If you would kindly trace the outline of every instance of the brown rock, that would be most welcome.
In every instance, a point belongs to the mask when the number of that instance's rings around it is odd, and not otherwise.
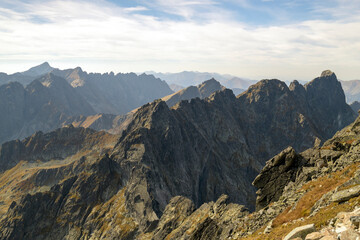
[[[302,239],[304,239],[308,234],[313,232],[315,231],[315,227],[314,224],[308,224],[310,225],[306,225],[299,227],[298,227],[294,229],[288,234],[285,236],[284,240],[291,240],[300,237]]]
[[[344,190],[337,192],[331,197],[331,201],[334,202],[343,202],[348,200],[354,197],[356,197],[360,195],[360,184],[349,189]]]
[[[352,229],[348,229],[348,230],[341,232],[339,236],[340,236],[340,239],[349,240],[356,240],[360,239],[360,234],[354,230]]]
[[[306,234],[305,240],[318,240],[322,238],[323,236],[324,238],[324,234],[323,234],[319,232],[315,232],[311,233],[307,235]]]

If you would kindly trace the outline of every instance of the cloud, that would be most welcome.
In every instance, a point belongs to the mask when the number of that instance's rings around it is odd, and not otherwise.
[[[0,29],[1,33],[0,44],[0,61],[1,71],[9,71],[6,69],[22,70],[20,66],[30,66],[47,60],[56,67],[74,67],[74,64],[79,65],[90,71],[134,71],[138,72],[148,70],[168,72],[192,70],[226,73],[257,79],[274,77],[286,80],[297,76],[302,79],[310,79],[316,76],[324,69],[330,68],[343,78],[355,78],[360,75],[358,68],[360,61],[358,54],[360,50],[360,32],[355,30],[360,28],[360,21],[357,16],[348,16],[346,22],[342,19],[322,20],[311,20],[288,24],[254,27],[217,13],[229,9],[214,11],[220,6],[212,1],[158,1],[168,12],[172,11],[170,2],[183,9],[189,8],[190,13],[179,12],[185,16],[195,15],[203,12],[198,6],[211,8],[206,21],[189,18],[181,19],[162,18],[152,13],[154,6],[137,4],[133,7],[121,7],[107,2],[69,1],[39,1],[31,4],[19,3],[18,9],[0,8]],[[216,19],[211,20],[210,15]]]

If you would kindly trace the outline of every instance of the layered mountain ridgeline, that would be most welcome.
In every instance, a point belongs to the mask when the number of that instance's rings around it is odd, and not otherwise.
[[[169,84],[175,86],[173,87],[180,86],[188,87],[193,85],[200,84],[209,79],[214,78],[218,80],[221,84],[228,88],[233,89],[247,89],[251,85],[256,83],[257,81],[238,77],[226,74],[211,73],[205,72],[201,72],[185,71],[177,73],[159,73],[150,71],[146,72],[164,80]]]
[[[27,71],[10,75],[4,74],[0,75],[0,109],[2,113],[0,117],[0,143],[11,140],[28,136],[39,130],[44,131],[49,131],[75,121],[82,121],[90,122],[86,118],[94,119],[100,115],[100,119],[90,126],[99,130],[108,129],[110,120],[116,128],[127,117],[115,116],[120,114],[124,114],[144,104],[172,93],[167,84],[159,79],[145,74],[138,76],[132,73],[128,74],[96,74],[83,72],[80,68],[61,70],[53,68],[46,62]]]
[[[2,174],[3,179],[14,179],[10,188],[4,180],[4,192],[9,194],[9,189],[21,190],[24,195],[13,203],[5,202],[2,206],[8,210],[1,220],[1,238],[8,239],[26,238],[31,239],[97,239],[102,238],[119,239],[161,239],[168,238],[215,239],[247,235],[263,226],[289,205],[274,204],[274,210],[256,212],[249,216],[246,207],[237,204],[245,204],[250,210],[255,208],[256,199],[255,190],[251,183],[269,158],[289,145],[295,148],[288,157],[286,152],[275,160],[270,161],[270,166],[264,169],[280,168],[275,174],[265,174],[264,170],[256,181],[263,183],[268,176],[275,176],[268,181],[280,186],[275,191],[283,192],[281,196],[270,191],[271,186],[264,185],[258,193],[258,208],[278,200],[291,189],[288,185],[295,181],[294,187],[300,186],[298,175],[307,180],[311,179],[307,169],[301,176],[298,170],[305,166],[314,167],[317,162],[318,153],[307,152],[314,162],[291,160],[291,157],[306,158],[294,152],[303,150],[329,135],[335,133],[339,127],[354,119],[354,114],[345,102],[345,98],[335,74],[327,71],[304,87],[295,82],[290,89],[280,80],[263,80],[238,97],[226,89],[215,93],[208,98],[181,102],[170,109],[164,101],[157,100],[138,109],[114,147],[106,154],[96,154],[83,158],[82,154],[71,155],[59,166],[51,166],[51,172],[41,160],[37,163],[43,167],[42,176],[43,181],[33,182],[37,175],[28,174],[29,178],[23,177],[22,162]],[[61,180],[47,181],[51,175],[55,171]],[[344,143],[333,143],[342,151]],[[45,182],[50,182],[43,191],[39,191]],[[314,111],[319,111],[319,116],[313,117]],[[332,144],[324,144],[325,151]],[[326,129],[319,124],[323,119]],[[294,204],[294,197],[287,201]],[[95,145],[91,149],[102,149]],[[287,176],[278,180],[276,176]],[[20,180],[29,179],[26,184]],[[279,170],[285,174],[276,174]],[[321,112],[321,107],[328,109]]]
[[[77,93],[65,80],[52,74],[48,74],[38,79],[33,81],[25,88],[19,83],[15,82],[0,86],[0,110],[2,114],[0,116],[0,142],[19,138],[23,138],[32,134],[38,130],[49,131],[58,127],[71,116],[80,114],[87,115],[94,114],[95,112],[82,96]]]
[[[18,82],[24,85],[25,86],[37,78],[41,76],[51,72],[54,68],[49,65],[49,63],[45,62],[37,66],[33,67],[28,70],[23,72],[19,72],[12,74],[0,73],[0,85],[6,84],[12,82]]]
[[[143,75],[137,75],[133,73],[124,74],[120,73],[116,74],[112,73],[101,74],[97,73],[86,73],[79,68],[64,70],[53,70],[52,73],[62,77],[68,81],[76,90],[79,94],[83,96],[86,100],[93,108],[98,113],[124,114],[147,103],[173,93],[173,92],[165,82],[151,75],[141,74]]]
[[[37,66],[26,71],[8,75],[4,73],[0,73],[0,85],[12,82],[19,82],[25,86],[34,80],[46,74],[51,73],[67,80],[76,91],[80,95],[89,103],[96,113],[124,114],[146,103],[173,93],[167,84],[163,81],[151,75],[142,74],[141,76],[134,73],[123,74],[119,73],[115,75],[113,72],[104,74],[96,73],[89,73],[85,72],[79,67],[72,69],[61,70],[50,66],[47,62]]]
[[[226,88],[222,86],[221,85],[221,84],[213,78],[212,79],[205,81],[201,84],[197,86],[190,86],[172,94],[162,98],[161,100],[165,101],[169,107],[173,106],[177,103],[184,100],[190,100],[194,98],[198,98],[203,99],[210,96],[213,93],[217,91],[223,90]]]

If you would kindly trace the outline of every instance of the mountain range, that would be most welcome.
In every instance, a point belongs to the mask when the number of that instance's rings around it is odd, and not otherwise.
[[[27,137],[37,131],[49,131],[78,120],[83,119],[97,114],[104,115],[113,120],[120,119],[117,115],[123,115],[140,106],[146,103],[173,93],[165,82],[150,75],[143,74],[139,76],[133,73],[125,74],[110,74],[87,73],[78,68],[73,69],[61,70],[52,68],[47,62],[23,72],[9,75],[3,73],[0,77],[0,96],[0,108],[3,114],[0,117],[0,143],[10,140]]]
[[[125,74],[119,73],[115,75],[113,72],[104,74],[96,73],[89,73],[85,72],[79,67],[72,69],[61,70],[50,66],[47,62],[25,71],[9,75],[4,73],[0,73],[0,85],[12,82],[18,82],[26,87],[30,83],[46,74],[50,73],[58,77],[65,79],[77,93],[83,97],[91,106],[96,113],[124,114],[144,104],[172,93],[172,91],[164,81],[157,79],[153,76],[144,74],[140,75],[133,73],[129,73]]]
[[[304,86],[295,80],[289,87],[284,82],[274,79],[261,80],[237,96],[213,80],[204,83],[221,89],[209,95],[207,91],[202,91],[202,85],[182,91],[164,100],[176,99],[183,100],[174,104],[158,99],[133,111],[120,135],[114,135],[89,129],[68,127],[48,133],[37,133],[21,141],[15,140],[3,144],[0,149],[0,189],[1,203],[0,238],[7,239],[202,239],[224,239],[249,235],[254,231],[262,228],[281,213],[287,218],[291,219],[287,214],[296,201],[307,195],[298,189],[316,176],[329,175],[351,164],[347,157],[335,162],[344,154],[352,154],[351,146],[357,147],[358,141],[353,137],[357,132],[358,120],[347,129],[337,133],[333,139],[326,141],[338,131],[354,121],[357,116],[347,103],[340,83],[334,73],[328,70]],[[190,100],[181,98],[190,90],[199,96]],[[47,85],[47,77],[54,78],[51,74],[36,82]],[[280,225],[271,225],[274,229]],[[322,184],[315,185],[322,189]]]
[[[151,74],[157,77],[166,81],[174,92],[176,92],[186,87],[193,86],[201,83],[209,79],[214,78],[218,81],[224,86],[233,90],[236,96],[237,95],[243,92],[250,86],[256,83],[258,81],[245,78],[235,76],[228,74],[224,74],[204,72],[186,71],[181,72],[177,73],[163,73],[151,71],[147,71],[146,73]],[[346,101],[350,104],[355,101],[360,101],[360,80],[352,80],[346,81],[340,80],[346,97]],[[297,81],[304,85],[309,81]],[[291,81],[284,81],[289,85],[291,84]]]

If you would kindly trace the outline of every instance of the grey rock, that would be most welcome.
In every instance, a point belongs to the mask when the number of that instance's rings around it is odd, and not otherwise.
[[[334,194],[331,198],[331,201],[334,202],[343,202],[348,200],[354,197],[356,197],[360,195],[360,185],[358,185],[351,188],[345,190],[339,191],[335,193]]]
[[[288,234],[284,237],[284,240],[289,240],[294,239],[298,237],[301,237],[299,238],[304,239],[308,234],[316,231],[314,224],[309,224],[304,226],[298,227],[293,230]]]
[[[277,201],[282,194],[284,188],[290,181],[294,181],[298,173],[298,172],[305,163],[301,155],[297,154],[293,148],[289,147],[283,151],[268,161],[267,161],[265,166],[253,182],[253,185],[259,189],[257,192],[256,207],[257,210],[261,209],[265,207],[271,202]]]
[[[356,229],[360,228],[359,227],[360,221],[360,216],[354,216],[350,217],[350,220],[352,224],[353,224]]]

